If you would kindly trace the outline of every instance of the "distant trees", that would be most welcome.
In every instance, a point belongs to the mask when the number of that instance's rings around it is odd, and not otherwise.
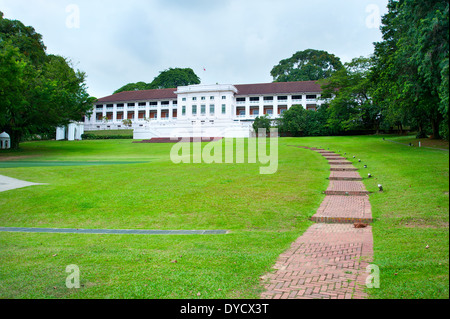
[[[334,55],[324,51],[310,49],[297,52],[290,58],[281,60],[278,65],[274,66],[271,72],[274,82],[308,81],[313,81],[328,78],[335,72],[342,68],[342,64],[339,58]]]
[[[398,1],[390,0],[388,4],[389,12],[382,19],[383,25],[381,29],[384,40],[375,44],[374,67],[372,77],[374,84],[373,101],[382,106],[383,112],[390,124],[411,125],[418,128],[420,136],[425,136],[428,126],[434,138],[438,138],[441,134],[448,139],[449,45],[449,0],[440,0],[420,1],[404,0]]]
[[[89,97],[86,89],[84,72],[73,70],[70,61],[60,56],[46,54],[46,48],[42,41],[42,36],[31,27],[24,26],[20,21],[4,19],[0,11],[0,131],[5,131],[11,136],[11,148],[17,149],[23,136],[45,132],[53,127],[65,125],[73,121],[80,121],[92,108],[94,98]]]
[[[319,107],[317,111],[310,110],[306,110],[300,105],[294,105],[288,110],[283,112],[278,125],[280,132],[289,133],[293,136],[321,136],[330,134],[327,124],[327,107]]]
[[[252,125],[252,127],[255,133],[258,134],[259,129],[265,129],[267,133],[269,133],[271,127],[272,121],[267,114],[265,115],[256,117]]]
[[[191,68],[170,68],[167,70],[163,71],[150,83],[140,82],[127,84],[114,92],[114,94],[125,91],[144,90],[154,89],[175,88],[179,86],[184,86],[189,85],[200,84],[200,79],[194,72]]]

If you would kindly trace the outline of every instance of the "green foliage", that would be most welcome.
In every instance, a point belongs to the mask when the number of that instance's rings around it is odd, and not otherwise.
[[[291,58],[281,60],[278,65],[274,66],[271,72],[274,82],[308,81],[313,81],[321,79],[329,78],[333,73],[342,68],[342,64],[339,58],[334,55],[324,51],[309,49],[308,50],[296,52]]]
[[[172,88],[176,88],[179,86],[185,86],[189,85],[200,84],[200,79],[194,72],[191,68],[186,68],[182,69],[178,68],[170,68],[162,72],[153,80],[152,85],[155,89]]]
[[[322,99],[328,100],[329,112],[328,125],[333,133],[357,129],[366,129],[379,128],[381,121],[381,108],[375,103],[371,97],[371,93],[373,86],[370,75],[373,62],[371,58],[360,57],[354,59],[350,62],[345,64],[343,68],[337,71],[328,79],[321,81],[323,90]]]
[[[258,134],[260,128],[261,129],[265,129],[268,134],[270,131],[271,126],[271,122],[272,122],[268,115],[267,114],[265,115],[256,117],[252,126],[255,133]]]
[[[101,140],[120,139],[133,139],[133,136],[124,135],[104,134],[100,134],[84,133],[86,134],[82,134],[81,136],[83,140]]]
[[[279,121],[279,128],[280,132],[288,132],[295,136],[317,136],[326,135],[330,133],[327,127],[327,109],[323,106],[316,111],[306,110],[300,105],[295,105],[283,113],[281,118]]]
[[[17,149],[23,136],[43,133],[56,126],[66,125],[71,121],[80,121],[92,108],[93,100],[87,93],[85,83],[85,76],[83,72],[73,70],[70,61],[60,56],[46,54],[41,35],[37,34],[32,27],[26,27],[18,21],[7,20],[0,16],[0,115],[0,131],[5,131],[11,136],[11,147]]]
[[[150,83],[140,82],[127,84],[114,92],[114,94],[126,91],[147,90],[154,89],[175,88],[179,86],[183,86],[196,84],[200,84],[200,79],[194,72],[191,68],[170,68],[167,70],[163,71]]]
[[[449,19],[449,2],[444,0],[420,1],[405,0],[401,1],[390,0],[388,6],[389,12],[383,17],[381,30],[383,34],[383,41],[375,44],[375,59],[376,63],[373,74],[373,79],[377,85],[373,95],[375,102],[382,106],[387,119],[393,124],[398,123],[416,126],[420,131],[419,135],[425,135],[426,126],[430,125],[434,138],[439,138],[439,124],[444,121],[448,126],[448,99]]]

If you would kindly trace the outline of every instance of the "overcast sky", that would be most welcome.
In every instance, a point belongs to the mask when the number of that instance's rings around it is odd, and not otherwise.
[[[273,82],[270,71],[280,60],[291,57],[295,52],[311,48],[326,51],[339,57],[343,63],[359,56],[368,56],[373,53],[373,42],[380,41],[379,18],[387,12],[387,0],[183,0],[68,0],[0,0],[0,9],[8,19],[20,20],[26,25],[31,25],[41,34],[48,53],[65,56],[73,62],[76,68],[86,72],[89,93],[98,98],[106,96],[127,83],[142,81],[149,83],[162,71],[171,67],[190,68],[201,78],[202,84],[243,84]]]

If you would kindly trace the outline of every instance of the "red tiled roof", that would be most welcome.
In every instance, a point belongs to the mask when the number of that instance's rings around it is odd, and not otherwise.
[[[174,93],[177,89],[171,88],[169,89],[158,89],[148,90],[132,91],[128,91],[122,92],[105,97],[98,99],[97,103],[119,102],[138,101],[154,100],[165,99],[176,99],[177,95]]]
[[[245,95],[281,94],[298,93],[320,93],[322,90],[320,85],[315,81],[302,81],[300,82],[279,82],[255,84],[246,84],[234,85],[238,91],[237,96]],[[174,93],[177,89],[170,88],[172,89],[160,89],[136,91],[130,91],[122,92],[98,99],[97,103],[119,102],[138,101],[169,99],[176,99],[177,95]]]
[[[299,82],[277,82],[271,83],[253,84],[235,85],[238,91],[238,95],[258,95],[267,94],[300,93],[320,93],[322,90],[320,85],[315,81],[303,81]]]

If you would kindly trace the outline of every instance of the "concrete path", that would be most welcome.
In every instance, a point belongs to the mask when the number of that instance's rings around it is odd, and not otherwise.
[[[48,184],[34,183],[33,183],[16,179],[1,175],[0,176],[0,192],[26,187],[30,186],[39,185],[46,185]]]
[[[366,268],[372,260],[373,252],[373,238],[371,225],[372,217],[368,193],[356,168],[338,155],[330,151],[318,149],[311,149],[320,153],[329,161],[331,169],[330,184],[325,192],[327,195],[316,213],[311,219],[317,222],[292,244],[290,248],[280,256],[274,267],[276,271],[265,276],[266,284],[266,291],[260,297],[264,299],[362,299],[367,297],[364,291],[367,275]],[[336,163],[338,159],[345,164]]]

